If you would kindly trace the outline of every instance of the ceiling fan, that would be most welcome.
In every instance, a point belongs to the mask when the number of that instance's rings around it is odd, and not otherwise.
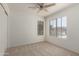
[[[46,12],[48,12],[48,10],[46,8],[56,5],[56,3],[48,3],[50,4],[42,3],[36,3],[34,7],[30,7],[28,8],[38,9],[36,8],[40,9],[37,11],[39,12],[43,10]]]

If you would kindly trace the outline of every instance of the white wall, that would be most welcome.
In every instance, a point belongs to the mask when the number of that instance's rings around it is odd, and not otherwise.
[[[8,39],[9,43],[8,41],[8,47],[15,47],[20,45],[29,44],[42,41],[44,40],[44,35],[42,36],[38,36],[37,33],[37,21],[39,20],[44,21],[42,17],[39,17],[35,11],[31,9],[27,8],[21,7],[23,5],[20,4],[15,5],[17,6],[12,5],[14,6],[12,7],[13,9],[10,8],[10,15],[8,21]]]
[[[4,11],[2,7],[1,6],[0,4],[0,55],[4,55],[5,52],[7,47],[7,16]]]
[[[63,10],[53,15],[47,17],[46,24],[46,41],[48,41],[57,45],[65,48],[73,51],[79,53],[79,4],[75,4],[77,5],[74,5],[71,7]],[[57,38],[53,36],[49,36],[49,20],[59,17],[61,16],[67,16],[68,20],[67,21],[68,25],[67,23],[68,26],[67,31],[68,29],[68,38],[66,39],[57,39]]]

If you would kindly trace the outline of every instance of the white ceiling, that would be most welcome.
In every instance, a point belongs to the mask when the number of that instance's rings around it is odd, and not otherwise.
[[[73,4],[69,3],[56,3],[56,5],[54,6],[50,6],[52,7],[47,8],[48,12],[46,12],[43,10],[38,13],[39,15],[43,16],[47,16],[54,13],[58,11],[71,5]],[[11,11],[12,10],[21,10],[21,11],[25,8],[31,7],[35,5],[34,3],[12,3],[8,4],[8,5]],[[32,10],[37,12],[37,9],[28,8],[31,9],[32,9]]]

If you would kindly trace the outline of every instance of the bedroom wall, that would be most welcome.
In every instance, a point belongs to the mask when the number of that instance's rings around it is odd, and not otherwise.
[[[4,10],[0,4],[0,57],[1,55],[4,55],[7,48],[7,20],[8,20],[7,18],[9,17],[5,14]],[[3,4],[3,6],[5,6],[4,8],[6,9],[6,11],[8,11],[9,12],[9,10],[7,4]],[[6,5],[6,6],[5,5]],[[9,14],[9,13],[8,14]]]
[[[72,6],[61,11],[51,15],[47,17],[46,22],[46,35],[45,38],[46,36],[46,41],[50,42],[57,45],[61,47],[63,47],[72,51],[79,53],[79,4],[76,4]],[[50,36],[49,33],[49,20],[54,19],[58,17],[60,17],[61,16],[67,16],[67,26],[68,24],[67,31],[68,31],[67,36],[68,36],[67,39],[59,39],[53,36]]]
[[[26,44],[36,43],[37,42],[44,41],[44,35],[42,36],[38,36],[37,33],[37,24],[38,20],[44,21],[44,19],[38,15],[37,14],[35,11],[24,6],[24,4],[11,4],[12,6],[10,9],[10,14],[8,22],[8,37],[9,41],[8,39],[9,43],[8,41],[8,47],[14,47]]]

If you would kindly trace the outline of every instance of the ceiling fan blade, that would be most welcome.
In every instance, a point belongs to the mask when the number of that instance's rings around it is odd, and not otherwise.
[[[53,4],[45,5],[44,8],[46,8],[56,5],[56,3],[51,3]]]
[[[49,10],[45,9],[40,10],[40,9],[36,12],[39,13],[42,11],[49,12],[47,11]]]
[[[38,10],[37,13],[38,13],[42,10]]]
[[[43,3],[37,3],[37,5],[42,6],[45,4]]]
[[[29,8],[36,9],[40,7],[38,7],[27,7]]]
[[[48,12],[48,10],[46,9],[43,10],[46,12]]]

